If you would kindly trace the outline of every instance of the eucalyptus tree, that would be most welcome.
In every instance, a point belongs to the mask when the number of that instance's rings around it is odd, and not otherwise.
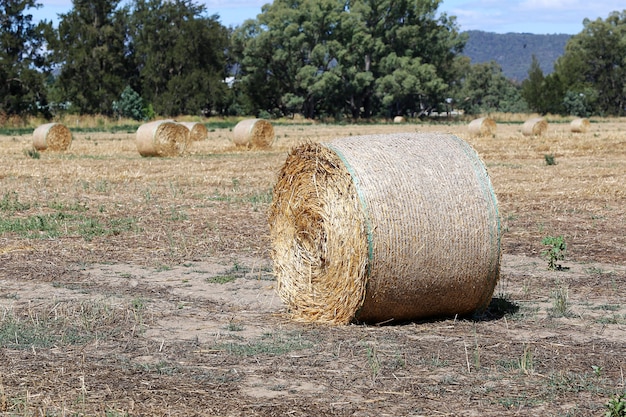
[[[371,116],[380,112],[395,112],[421,109],[428,111],[444,98],[454,73],[451,69],[466,40],[456,30],[455,21],[444,14],[437,17],[439,1],[427,0],[410,1],[406,0],[276,0],[271,4],[264,6],[260,15],[239,27],[233,37],[233,52],[238,54],[240,69],[239,77],[254,105],[258,108],[284,114],[297,110],[309,117],[320,115],[338,116],[346,114],[354,118]]]
[[[595,114],[622,115],[626,114],[626,10],[619,12],[612,12],[605,21],[599,18],[595,20],[584,19],[584,29],[568,41],[564,55],[558,59],[555,65],[555,72],[559,77],[565,92],[564,101],[570,102],[576,97],[584,98],[583,107],[592,106]]]
[[[119,96],[134,74],[127,47],[128,7],[117,8],[121,0],[73,0],[73,8],[67,13],[60,15],[57,38],[51,44],[56,62],[60,68],[60,72],[55,81],[56,100],[70,103],[70,110],[80,113],[113,115],[112,104]]]
[[[28,9],[37,8],[41,6],[33,0],[0,0],[0,115],[20,115],[35,114],[46,111],[47,100],[45,82],[46,76],[49,70],[45,48],[46,38],[52,31],[51,23],[46,21],[34,24],[32,14],[28,13]]]
[[[227,87],[224,81],[227,75],[226,52],[228,45],[228,30],[219,23],[217,16],[206,16],[206,7],[188,0],[136,0],[133,9],[131,23],[131,47],[141,81],[140,88],[142,98],[148,103],[152,104],[156,113],[173,116],[181,114],[205,114],[223,110]]]

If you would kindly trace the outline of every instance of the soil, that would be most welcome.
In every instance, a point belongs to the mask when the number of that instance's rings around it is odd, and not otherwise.
[[[85,416],[576,416],[603,415],[610,401],[626,391],[626,306],[623,301],[626,284],[626,142],[620,133],[626,120],[595,120],[589,133],[570,134],[567,123],[552,123],[543,137],[524,137],[517,122],[499,123],[495,137],[470,137],[465,123],[338,125],[296,123],[275,125],[276,139],[270,150],[241,150],[232,145],[230,129],[212,129],[208,140],[194,143],[184,157],[142,159],[136,149],[134,133],[76,133],[69,151],[31,154],[32,136],[0,136],[0,411],[2,415]],[[480,316],[435,318],[418,322],[338,326],[295,322],[275,292],[266,214],[275,177],[290,148],[305,141],[327,141],[342,136],[401,131],[445,131],[466,139],[486,162],[499,201],[503,234],[502,274],[488,310]],[[542,237],[562,235],[568,246],[560,270],[548,270]],[[547,165],[545,155],[552,155],[557,165]]]

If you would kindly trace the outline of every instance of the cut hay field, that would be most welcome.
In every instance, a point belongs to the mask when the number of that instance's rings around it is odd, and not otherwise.
[[[240,150],[233,146],[231,128],[210,129],[208,140],[194,143],[183,157],[143,158],[137,151],[134,132],[75,132],[68,151],[33,153],[31,134],[0,136],[0,415],[14,416],[602,416],[609,402],[626,389],[626,119],[593,121],[587,133],[570,133],[568,123],[551,123],[542,137],[523,136],[520,123],[499,123],[495,137],[469,137],[467,123],[334,125],[285,123],[275,125],[276,141],[269,150]],[[485,162],[498,198],[503,232],[502,275],[487,313],[480,317],[461,317],[402,324],[333,326],[293,322],[276,294],[269,249],[267,216],[273,184],[290,148],[301,143],[365,134],[415,132],[449,132],[469,141]],[[548,271],[542,238],[562,235],[568,245],[562,271]]]

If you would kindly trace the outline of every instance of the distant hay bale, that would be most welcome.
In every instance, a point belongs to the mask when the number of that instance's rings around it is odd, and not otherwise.
[[[571,132],[578,133],[585,133],[589,130],[590,126],[590,123],[588,119],[584,118],[578,118],[573,120],[570,124],[570,128]]]
[[[492,119],[488,117],[483,117],[471,121],[468,127],[469,133],[473,136],[494,136],[496,132],[497,126],[496,122]]]
[[[72,135],[69,129],[65,125],[58,123],[50,123],[41,125],[34,130],[33,135],[33,147],[37,150],[63,151],[68,149],[72,141]]]
[[[395,116],[393,120],[394,123],[405,123],[406,121],[405,117],[401,116]]]
[[[544,134],[548,127],[548,122],[543,118],[533,118],[526,121],[522,126],[522,134],[525,136],[540,136]]]
[[[233,130],[233,141],[237,146],[251,148],[267,148],[271,146],[274,140],[275,135],[273,126],[269,121],[262,119],[245,119],[238,123]]]
[[[136,132],[136,143],[138,151],[142,157],[157,156],[161,157],[168,156],[177,156],[182,154],[190,144],[190,133],[188,128],[171,120],[158,120],[141,125]]]
[[[180,124],[188,128],[190,135],[190,139],[192,142],[201,141],[207,139],[208,135],[208,131],[205,125],[201,123],[195,122],[180,122]]]
[[[277,290],[296,320],[343,324],[355,321],[375,323],[467,314],[484,309],[490,301],[500,273],[500,226],[496,199],[486,168],[474,150],[465,142],[453,135],[437,133],[405,133],[398,134],[349,137],[327,143],[307,143],[292,149],[278,176],[269,213],[271,251],[277,282]]]

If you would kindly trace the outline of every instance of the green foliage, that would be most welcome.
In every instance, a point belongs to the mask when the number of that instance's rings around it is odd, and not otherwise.
[[[544,157],[546,164],[547,165],[549,166],[556,165],[556,161],[554,155],[550,154],[545,154]]]
[[[183,114],[208,114],[212,112],[223,113],[228,105],[228,88],[224,82],[227,65],[225,51],[228,47],[228,30],[218,22],[217,16],[203,17],[206,7],[189,1],[139,0],[134,3],[130,21],[130,36],[133,40],[135,68],[139,69],[141,96],[152,105],[157,114],[172,116]]]
[[[265,6],[257,19],[247,21],[232,34],[232,58],[241,64],[237,78],[256,113],[263,110],[272,114],[289,115],[297,111],[308,117],[369,117],[375,114],[422,113],[436,109],[445,98],[449,86],[454,80],[454,62],[465,41],[456,28],[454,20],[444,15],[436,17],[437,2],[423,0],[412,2],[394,2],[387,0],[345,2],[337,0],[277,0]]]
[[[548,246],[549,248],[542,252],[542,256],[546,257],[548,260],[548,269],[553,270],[561,270],[562,266],[556,262],[565,259],[566,243],[562,236],[552,237],[554,236],[547,236],[542,239],[542,244]]]
[[[609,410],[605,413],[605,417],[626,417],[626,393],[624,393],[610,400],[605,406]]]
[[[621,116],[626,114],[626,97],[624,93],[626,86],[626,63],[623,58],[626,54],[626,11],[610,13],[606,20],[598,19],[592,21],[588,19],[583,20],[584,28],[582,32],[572,37],[567,44],[564,55],[557,61],[555,68],[564,86],[564,90],[584,94],[588,91],[594,91],[586,100],[584,110],[596,114]],[[570,103],[573,98],[571,94],[566,99],[571,106],[579,103]]]
[[[57,63],[62,65],[60,73],[54,82],[56,101],[70,103],[72,110],[79,113],[113,115],[112,104],[129,80],[137,77],[137,73],[131,64],[127,46],[128,20],[128,8],[118,8],[119,0],[97,0],[93,1],[75,0],[72,8],[68,13],[60,15],[57,38],[50,42],[54,52],[54,58]]]
[[[41,112],[47,117],[47,96],[44,82],[50,70],[45,54],[45,37],[52,32],[51,22],[43,22],[36,25],[32,22],[33,18],[28,9],[40,7],[35,0],[13,0],[0,2],[0,115],[35,115]]]
[[[525,108],[525,102],[521,99],[519,88],[504,76],[500,67],[496,62],[492,61],[488,63],[477,64],[469,66],[464,72],[464,76],[456,94],[456,107],[463,110],[468,114],[475,114],[493,112],[506,112],[523,111]]]
[[[122,93],[119,101],[114,101],[112,107],[115,114],[120,117],[131,118],[138,121],[140,120],[147,119],[147,111],[144,106],[143,100],[140,95],[129,86],[127,86]]]

